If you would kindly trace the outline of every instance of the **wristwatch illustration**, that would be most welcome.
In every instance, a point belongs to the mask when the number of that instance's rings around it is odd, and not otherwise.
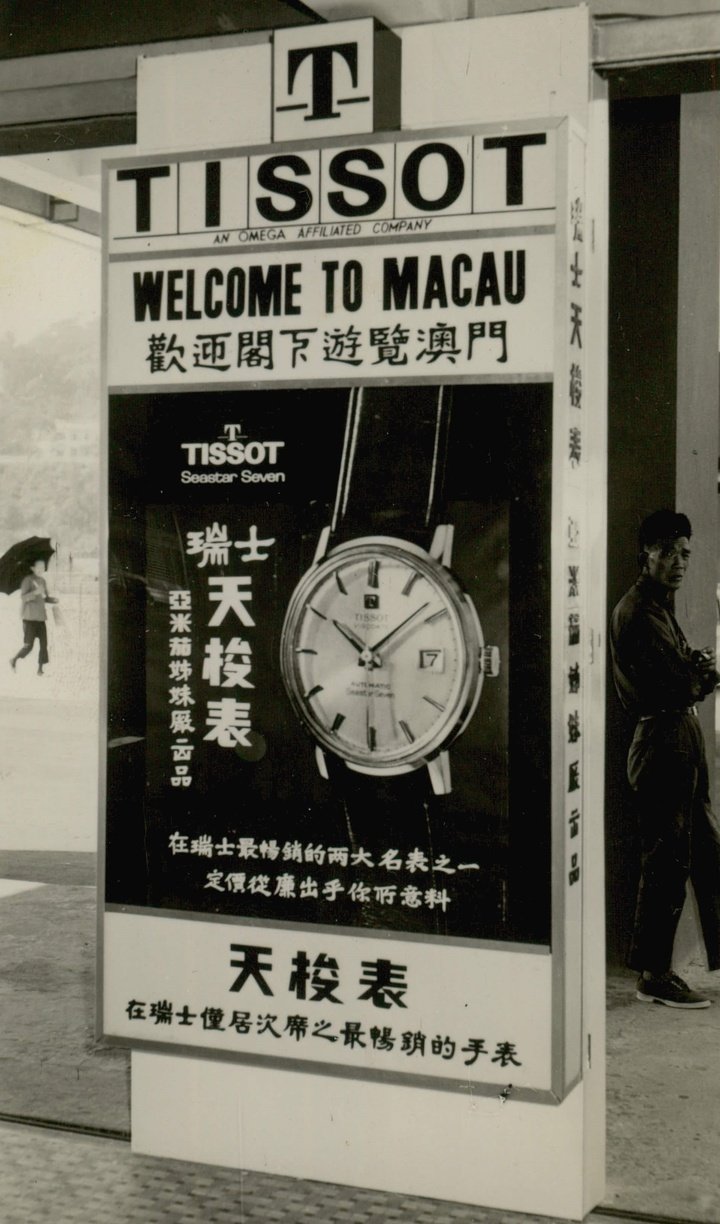
[[[312,563],[291,595],[281,635],[281,675],[294,711],[316,742],[316,761],[323,777],[328,778],[328,753],[354,772],[384,779],[426,769],[435,795],[452,791],[448,749],[468,725],[478,705],[485,678],[499,675],[499,649],[486,643],[473,601],[451,570],[454,526],[442,518],[445,465],[452,410],[450,387],[407,387],[353,388],[350,399],[336,499],[331,523],[322,529]]]

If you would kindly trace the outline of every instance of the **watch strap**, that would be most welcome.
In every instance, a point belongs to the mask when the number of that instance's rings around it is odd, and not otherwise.
[[[400,536],[428,547],[434,526],[442,519],[445,507],[445,482],[451,414],[452,389],[447,386],[421,384],[412,386],[359,387],[352,389],[349,402],[340,471],[331,527],[333,542],[370,534]]]
[[[370,535],[397,537],[429,549],[436,526],[447,512],[445,482],[451,421],[452,387],[420,384],[352,388],[350,394],[336,496],[331,523],[331,545]],[[376,861],[391,847],[404,857],[416,851],[427,860],[429,874],[433,864],[432,828],[444,808],[443,796],[435,796],[426,766],[392,776],[356,771],[330,752],[323,754],[331,788],[342,803],[352,850],[364,849]],[[381,908],[369,903],[363,910],[362,925],[383,927],[387,917]],[[403,918],[409,929],[427,929],[428,918],[406,913]]]
[[[356,915],[360,926],[372,928],[413,931],[429,934],[444,933],[445,919],[441,912],[395,904],[390,909],[379,900],[373,886],[377,883],[395,884],[400,890],[414,884],[422,891],[443,883],[435,874],[436,837],[441,837],[445,805],[442,797],[433,795],[426,769],[422,768],[403,774],[384,777],[366,775],[350,769],[342,761],[328,757],[328,769],[334,792],[342,803],[351,854],[353,858],[352,881],[357,887],[366,887],[366,896]],[[410,876],[405,868],[396,873],[385,868],[386,859],[394,852],[395,859],[405,864],[412,860],[417,865]]]

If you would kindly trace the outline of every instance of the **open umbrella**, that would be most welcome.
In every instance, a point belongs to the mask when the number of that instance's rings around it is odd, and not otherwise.
[[[49,538],[36,536],[32,536],[24,540],[14,543],[0,558],[0,592],[10,595],[20,587],[22,580],[34,562],[41,559],[47,564],[54,551]]]

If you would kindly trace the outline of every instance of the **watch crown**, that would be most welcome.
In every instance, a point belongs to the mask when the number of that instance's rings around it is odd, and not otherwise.
[[[498,646],[484,646],[480,652],[479,661],[481,674],[493,678],[499,676],[500,666],[500,652]]]

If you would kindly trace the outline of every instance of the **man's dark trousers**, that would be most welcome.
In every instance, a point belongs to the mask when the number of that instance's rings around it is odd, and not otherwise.
[[[710,803],[708,773],[702,729],[694,712],[669,712],[639,720],[628,756],[628,779],[637,796],[642,862],[634,929],[628,964],[632,969],[660,974],[670,969],[675,934],[683,906],[687,879],[693,883],[710,970],[720,968],[720,825]]]

